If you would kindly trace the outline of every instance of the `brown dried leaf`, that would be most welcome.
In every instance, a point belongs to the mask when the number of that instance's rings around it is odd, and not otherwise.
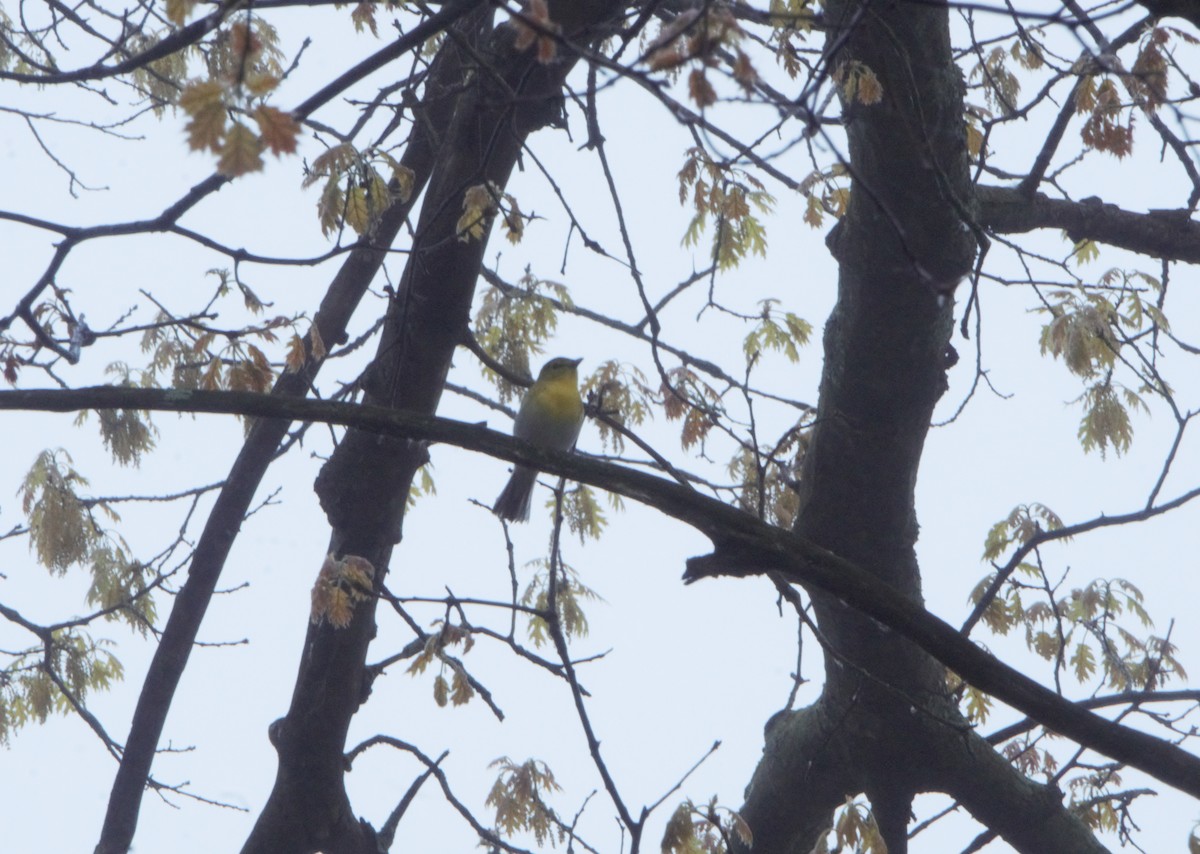
[[[229,29],[229,43],[231,52],[240,66],[255,59],[262,53],[263,43],[259,36],[250,25],[244,22],[237,22]]]
[[[313,160],[309,173],[303,182],[303,186],[310,186],[322,177],[338,177],[357,161],[358,153],[350,143],[342,143],[328,149]]]
[[[373,0],[361,0],[351,14],[351,18],[354,24],[356,32],[362,32],[364,28],[369,29],[374,36],[378,37],[378,31],[375,16],[375,5]]]
[[[689,76],[689,94],[692,100],[701,108],[710,106],[716,102],[717,98],[715,91],[707,78],[705,69],[694,69]]]
[[[304,343],[302,338],[297,334],[293,334],[290,339],[285,359],[285,372],[290,373],[294,373],[300,370],[304,365],[306,358]]]
[[[337,176],[333,176],[327,181],[318,204],[318,214],[323,234],[329,235],[338,229],[345,204],[343,193]]]
[[[322,360],[327,356],[327,351],[317,323],[313,323],[309,331],[309,338],[312,344],[312,355],[315,360]]]
[[[291,114],[270,106],[259,106],[252,115],[259,127],[262,141],[277,157],[283,153],[295,153],[300,127]]]
[[[226,126],[226,111],[223,101],[225,87],[218,82],[208,81],[190,84],[181,93],[179,106],[191,117],[186,127],[190,148],[197,150],[209,149],[215,152],[220,149]]]
[[[513,17],[512,23],[517,33],[514,46],[517,51],[523,51],[536,44],[537,48],[537,59],[539,63],[546,64],[553,60],[557,52],[557,45],[552,35],[560,32],[560,27],[551,19],[547,0],[529,0],[528,6],[525,10],[523,17]]]
[[[237,121],[229,130],[221,147],[217,170],[220,174],[230,177],[235,177],[260,170],[264,167],[261,155],[262,143],[250,128]]]
[[[752,91],[755,83],[757,82],[758,75],[749,58],[744,52],[739,49],[736,55],[736,59],[733,68],[733,78],[748,92]]]

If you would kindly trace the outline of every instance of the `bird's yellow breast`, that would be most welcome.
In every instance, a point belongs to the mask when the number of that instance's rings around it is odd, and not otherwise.
[[[513,431],[515,436],[548,447],[560,450],[568,450],[573,446],[583,420],[584,408],[577,388],[577,376],[575,370],[565,370],[549,375],[544,371],[522,402]]]
[[[569,374],[547,381],[538,382],[528,393],[535,397],[537,406],[550,416],[566,419],[576,419],[583,409],[575,378]]]

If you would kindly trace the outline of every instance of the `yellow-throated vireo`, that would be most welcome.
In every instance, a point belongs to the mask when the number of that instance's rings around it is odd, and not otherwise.
[[[573,448],[580,431],[584,416],[584,407],[579,393],[577,368],[582,360],[559,357],[551,360],[544,365],[536,381],[524,396],[514,423],[513,436],[552,450],[568,451]],[[505,520],[525,521],[529,518],[532,493],[538,470],[518,463],[494,505],[493,512]]]

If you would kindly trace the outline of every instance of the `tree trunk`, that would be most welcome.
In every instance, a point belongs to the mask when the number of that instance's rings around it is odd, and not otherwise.
[[[559,120],[562,112],[562,85],[576,58],[559,53],[549,64],[537,63],[535,50],[516,52],[513,29],[504,23],[494,29],[448,35],[441,51],[454,53],[457,79],[424,94],[426,104],[455,91],[451,123],[437,143],[441,156],[427,190],[408,262],[388,312],[377,355],[365,380],[365,403],[430,414],[436,410],[454,351],[467,334],[470,309],[487,239],[460,240],[457,227],[467,189],[486,183],[502,192],[529,133]],[[243,849],[243,854],[363,854],[378,851],[373,828],[354,817],[344,786],[346,734],[353,715],[369,693],[372,675],[365,667],[368,646],[375,633],[375,597],[361,602],[347,628],[310,624],[290,709],[271,729],[280,762],[273,791]],[[316,490],[332,527],[329,552],[336,557],[358,556],[372,563],[377,591],[382,584],[401,530],[405,505],[415,472],[429,459],[425,445],[350,429],[317,479]],[[563,27],[570,34],[610,13],[614,3],[593,3],[570,10],[577,16]],[[459,38],[474,45],[459,56]],[[583,10],[597,17],[579,21]]]
[[[864,2],[831,2],[825,59],[835,77],[866,66],[883,86],[879,103],[844,102],[852,187],[848,211],[827,242],[839,265],[838,300],[824,332],[825,357],[817,417],[801,474],[797,532],[877,575],[900,595],[922,602],[914,492],[922,450],[935,404],[945,390],[955,284],[969,273],[976,246],[970,227],[972,200],[964,133],[963,83],[952,58],[946,7]],[[906,851],[906,831],[913,794],[930,791],[950,791],[1022,851],[1103,851],[1054,793],[1025,779],[974,734],[947,691],[945,669],[922,651],[834,598],[812,590],[826,664],[825,690],[813,707],[786,715],[768,732],[764,757],[749,786],[743,814],[754,834],[754,853],[809,852],[829,826],[829,812],[851,796],[866,792],[889,852]],[[1025,806],[1037,802],[1039,815],[1058,832],[1054,846],[1032,829]],[[994,801],[980,794],[998,788]]]

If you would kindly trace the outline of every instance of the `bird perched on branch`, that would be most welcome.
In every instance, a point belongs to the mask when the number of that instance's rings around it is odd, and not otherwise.
[[[584,416],[584,407],[579,393],[577,368],[582,360],[557,357],[545,364],[532,387],[526,392],[515,420],[513,431],[515,437],[549,449],[568,451],[573,448],[581,428]],[[495,502],[493,512],[501,518],[512,521],[526,521],[529,517],[532,493],[538,470],[517,463],[507,484]]]

